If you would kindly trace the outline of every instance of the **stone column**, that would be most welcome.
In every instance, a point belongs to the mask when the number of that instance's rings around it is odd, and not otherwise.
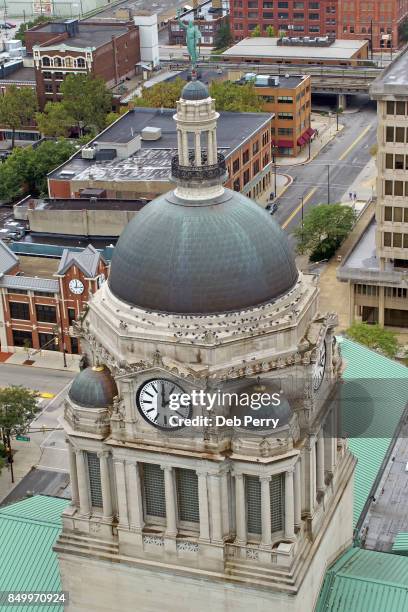
[[[222,523],[222,514],[220,476],[217,474],[209,474],[209,485],[210,495],[211,511],[212,541],[219,542],[223,542]]]
[[[246,517],[245,494],[245,487],[244,478],[243,474],[236,474],[235,476],[236,520],[236,543],[244,545],[247,543],[247,532]]]
[[[269,477],[260,477],[261,487],[261,522],[262,526],[261,545],[263,547],[270,548],[272,540],[271,531],[271,510],[270,487],[270,482],[271,478]]]
[[[221,475],[221,496],[222,514],[223,534],[224,536],[230,534],[231,529],[229,507],[230,507],[229,490],[229,479],[228,475],[225,470]]]
[[[101,486],[102,491],[103,511],[103,518],[108,521],[111,521],[113,516],[112,498],[110,477],[109,470],[109,454],[107,451],[98,453],[98,455],[100,462]]]
[[[295,526],[300,527],[301,523],[301,506],[302,508],[301,499],[301,470],[300,459],[295,463],[294,482],[294,520]]]
[[[317,483],[317,488],[318,492],[324,492],[325,488],[324,467],[324,438],[322,430],[319,433],[317,440],[317,453],[316,457],[317,467],[316,473]]]
[[[194,136],[195,136],[195,162],[197,166],[200,166],[202,162],[201,161],[201,141],[200,132],[196,132]]]
[[[80,513],[81,515],[89,517],[91,513],[91,509],[88,483],[89,483],[87,464],[86,452],[82,450],[76,450],[76,459],[78,482]]]
[[[285,473],[285,538],[290,539],[294,537],[294,494],[293,479],[294,468],[289,468]]]
[[[166,519],[166,527],[165,536],[174,537],[177,535],[177,526],[176,503],[176,494],[175,487],[173,470],[172,466],[166,466],[161,466],[164,471],[165,491]]]
[[[207,480],[207,472],[198,472],[198,486],[199,506],[200,528],[200,540],[208,542],[210,540],[209,517],[208,499]]]
[[[75,452],[71,443],[67,440],[68,449],[69,457],[70,473],[71,493],[71,505],[77,507],[79,504],[79,496],[78,483],[77,466]]]
[[[186,131],[182,131],[182,149],[183,165],[189,165],[189,155],[188,138],[188,134]]]
[[[306,506],[309,513],[313,513],[315,505],[316,497],[316,453],[315,436],[309,436],[308,446],[306,450],[306,458],[307,460],[305,468],[306,482]]]
[[[379,291],[379,307],[378,311],[379,315],[378,323],[380,326],[384,326],[385,314],[385,287],[380,286],[378,287]]]
[[[216,128],[214,128],[212,133],[213,135],[213,139],[212,137],[213,143],[213,152],[214,162],[212,163],[217,163],[217,152],[218,154],[217,147],[217,141]]]
[[[182,166],[184,163],[183,146],[182,137],[182,133],[180,129],[177,129],[177,142],[178,146],[179,162]]]
[[[128,527],[129,525],[128,511],[127,496],[126,483],[125,464],[125,460],[115,460],[115,471],[116,477],[117,497],[118,502],[119,524],[120,527]]]
[[[136,531],[141,532],[144,526],[142,497],[141,482],[139,468],[137,462],[127,462],[127,471],[129,490],[129,501],[130,523],[130,527]]]
[[[207,145],[208,149],[207,153],[208,155],[208,163],[209,165],[213,165],[215,163],[214,159],[213,148],[213,133],[210,129],[208,132],[208,141]]]

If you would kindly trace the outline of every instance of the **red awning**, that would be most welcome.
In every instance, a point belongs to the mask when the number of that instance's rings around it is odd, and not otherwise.
[[[298,145],[303,146],[305,143],[306,142],[303,136],[302,136],[297,139],[297,143]]]
[[[309,142],[310,138],[310,136],[307,131],[302,135],[302,139],[303,138],[305,142]]]
[[[306,130],[306,132],[310,137],[314,135],[316,130],[310,127]]]
[[[292,140],[278,140],[278,147],[287,148],[291,148],[293,147],[293,143]]]

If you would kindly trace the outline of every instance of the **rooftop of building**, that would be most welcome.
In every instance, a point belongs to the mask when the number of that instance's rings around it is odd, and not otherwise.
[[[405,50],[383,71],[380,74],[372,84],[370,88],[370,96],[375,99],[385,96],[388,98],[392,99],[394,95],[398,97],[408,98],[408,51]]]
[[[77,22],[76,27],[71,30],[72,34],[64,41],[55,43],[55,47],[64,44],[80,48],[99,47],[111,42],[113,37],[118,37],[128,32],[128,24],[124,21],[112,21],[108,23],[103,23],[92,20],[82,20]],[[60,22],[50,22],[34,28],[27,32],[35,32],[48,33],[52,33],[56,36],[64,32],[63,27],[67,23],[62,21]],[[42,41],[38,43],[43,47],[54,46],[52,42]]]
[[[35,85],[36,81],[35,76],[35,71],[34,67],[18,67],[13,71],[11,71],[3,76],[0,72],[0,83],[16,83],[14,82],[22,83],[20,82],[29,83]]]
[[[226,57],[257,57],[288,58],[329,59],[337,59],[342,60],[353,58],[361,49],[367,45],[367,41],[361,40],[336,40],[329,46],[315,46],[308,44],[303,45],[299,44],[291,46],[278,44],[279,38],[263,37],[250,37],[244,39],[225,51],[222,55]]]
[[[136,15],[142,12],[147,14],[154,13],[158,15],[172,11],[175,13],[177,6],[181,8],[183,6],[183,2],[171,0],[156,0],[152,5],[151,0],[124,0],[121,2],[117,2],[112,6],[104,6],[99,11],[94,13],[94,18],[100,19],[115,18],[119,11],[124,10],[129,10]]]
[[[19,255],[19,265],[20,271],[26,276],[40,277],[45,278],[52,278],[55,273],[57,272],[59,264],[59,258],[43,258],[32,256]]]
[[[314,612],[325,612],[329,610],[339,612],[364,612],[368,610],[372,611],[403,612],[408,608],[408,558],[402,556],[380,552],[365,550],[358,548],[352,548],[343,554],[327,572],[316,607]]]
[[[130,211],[140,211],[146,204],[148,200],[121,200],[104,198],[103,196],[95,194],[94,199],[90,199],[82,197],[78,199],[52,199],[39,202],[36,206],[36,210],[42,209],[53,210],[63,210],[68,211],[85,210],[107,210]],[[93,190],[96,192],[103,192],[103,190]],[[92,190],[83,190],[88,192]]]
[[[202,3],[197,11],[197,16],[195,16],[195,11],[192,9],[186,12],[181,15],[181,21],[186,22],[194,21],[199,22],[199,20],[207,21],[211,21],[219,18],[228,14],[228,10],[225,4],[219,9],[214,9],[213,6],[212,0],[208,0],[207,2]]]
[[[310,78],[309,75],[292,75],[290,74],[284,75],[260,74],[248,73],[237,83],[244,83],[254,79],[254,87],[261,89],[265,88],[284,89],[295,89],[303,82]],[[249,77],[252,76],[252,79]]]
[[[170,175],[171,159],[177,148],[176,124],[173,118],[175,113],[175,109],[161,109],[137,107],[132,111],[128,112],[93,140],[88,147],[97,142],[99,148],[114,148],[114,145],[126,144],[135,138],[147,127],[161,128],[161,137],[157,140],[141,140],[141,149],[126,159],[115,158],[104,162],[93,159],[83,159],[80,151],[72,158],[51,173],[49,177],[54,179],[77,180],[88,180],[94,176],[94,180],[139,181],[168,181]],[[217,127],[217,139],[219,150],[228,156],[271,120],[271,113],[245,113],[221,112]]]

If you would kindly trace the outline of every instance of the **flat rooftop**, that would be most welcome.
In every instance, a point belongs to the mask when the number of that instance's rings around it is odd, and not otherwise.
[[[255,88],[261,91],[265,88],[273,88],[277,89],[281,88],[288,89],[294,89],[300,85],[304,80],[308,78],[308,75],[291,75],[285,76],[279,75],[279,84],[269,84],[262,85],[255,81]],[[278,76],[272,74],[264,75],[257,74],[257,76],[267,77],[271,77]]]
[[[127,113],[95,138],[88,146],[97,141],[99,148],[114,148],[115,144],[126,144],[147,127],[161,128],[161,137],[157,140],[142,140],[140,150],[126,159],[115,158],[110,161],[99,161],[83,159],[80,151],[63,165],[50,173],[49,178],[68,180],[89,180],[144,181],[148,180],[169,181],[172,156],[177,152],[177,141],[176,124],[173,118],[175,109],[159,109],[139,107]],[[217,133],[218,149],[228,157],[271,119],[271,113],[245,113],[221,112],[218,122]]]
[[[71,199],[45,200],[41,205],[36,206],[36,210],[42,209],[51,210],[77,211],[80,210],[107,210],[130,211],[139,211],[146,205],[147,201],[145,200],[113,200],[100,197],[95,201],[91,201],[87,198]]]
[[[212,7],[212,0],[208,0],[208,2],[205,2],[199,6],[198,14],[202,17],[204,21],[211,21],[219,18],[229,13],[225,5],[219,10],[214,11]],[[182,22],[187,22],[194,21],[194,8],[181,16]]]
[[[150,14],[154,13],[158,15],[165,13],[172,12],[176,13],[177,7],[181,7],[187,3],[183,0],[176,2],[173,0],[155,0],[152,4],[151,0],[123,0],[123,1],[115,4],[114,6],[105,8],[103,7],[95,14],[94,19],[105,18],[115,18],[118,10],[128,9],[135,15],[144,13],[145,14]]]
[[[111,41],[113,37],[118,37],[129,31],[125,23],[118,21],[114,24],[93,23],[92,20],[78,21],[78,29],[74,36],[70,37],[64,41],[64,44],[71,46],[83,48],[92,47],[99,47]],[[55,28],[54,21],[35,29],[36,32],[48,32],[57,35],[62,33]],[[52,43],[45,41],[39,45],[45,47],[58,45],[63,43]]]
[[[278,45],[278,38],[260,37],[249,37],[241,41],[229,49],[225,51],[222,55],[226,57],[268,57],[280,59],[285,58],[330,59],[335,59],[344,60],[353,58],[355,54],[367,44],[367,41],[355,40],[335,40],[330,46],[296,45]]]
[[[9,74],[0,78],[0,82],[12,83],[17,82],[32,83],[34,86],[36,82],[35,76],[35,72],[34,67],[22,67],[17,69]]]
[[[47,278],[52,278],[57,271],[60,260],[51,258],[41,258],[33,256],[27,256],[19,255],[20,265],[20,269],[24,274],[25,276]]]
[[[408,97],[408,52],[406,49],[380,74],[372,84],[370,88],[370,94],[372,98],[376,99],[385,95],[392,98],[394,94],[406,98]]]

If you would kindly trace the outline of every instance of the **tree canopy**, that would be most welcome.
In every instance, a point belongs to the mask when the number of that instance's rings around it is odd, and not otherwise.
[[[270,37],[275,37],[276,35],[274,28],[272,25],[268,25],[266,29],[267,36]]]
[[[222,50],[230,46],[233,41],[232,33],[231,32],[229,18],[226,18],[224,22],[221,26],[216,33],[214,43],[214,50],[218,51]]]
[[[346,330],[347,336],[356,341],[380,352],[393,359],[396,355],[399,347],[396,334],[391,331],[385,329],[378,324],[354,323],[351,327]]]
[[[85,74],[69,74],[64,80],[60,88],[63,97],[61,102],[67,115],[73,119],[74,123],[78,128],[80,135],[82,135],[85,129],[94,127],[99,131],[105,127],[105,117],[112,107],[112,94],[107,90],[105,82],[99,77],[95,78],[91,75]]]
[[[12,436],[25,433],[34,417],[38,413],[39,409],[37,402],[38,393],[26,388],[22,386],[10,386],[0,389],[0,428],[3,433],[3,440],[5,435]]]
[[[261,30],[259,25],[256,25],[256,26],[251,32],[250,36],[253,37],[260,37],[261,35]]]
[[[35,196],[47,193],[47,183],[46,176],[51,170],[65,161],[75,152],[75,146],[71,141],[62,139],[57,141],[45,141],[35,148],[29,147],[14,149],[13,153],[0,166],[0,199],[8,201],[12,200],[20,196],[30,193]]]
[[[45,136],[58,137],[66,137],[70,135],[71,129],[75,123],[74,117],[70,116],[62,102],[49,102],[45,105],[44,112],[36,112],[36,122],[40,132]]]
[[[338,204],[321,204],[310,209],[304,218],[303,226],[299,225],[294,232],[297,239],[297,252],[303,254],[308,254],[311,261],[317,261],[331,257],[347,236],[352,229],[355,219],[355,212],[351,207]]]
[[[260,112],[263,110],[262,99],[257,93],[253,83],[248,83],[241,85],[228,81],[213,81],[210,86],[210,94],[215,100],[217,110],[222,111],[245,112]]]
[[[177,77],[174,81],[164,81],[156,84],[148,88],[143,88],[141,97],[132,99],[132,101],[135,106],[159,108],[163,107],[166,108],[175,108],[177,100],[180,98],[181,92],[186,83],[183,79]]]
[[[12,148],[14,148],[15,140],[15,131],[30,124],[34,117],[36,111],[38,107],[36,94],[34,90],[28,87],[17,88],[14,84],[6,89],[5,95],[0,96],[0,122],[12,131]]]

